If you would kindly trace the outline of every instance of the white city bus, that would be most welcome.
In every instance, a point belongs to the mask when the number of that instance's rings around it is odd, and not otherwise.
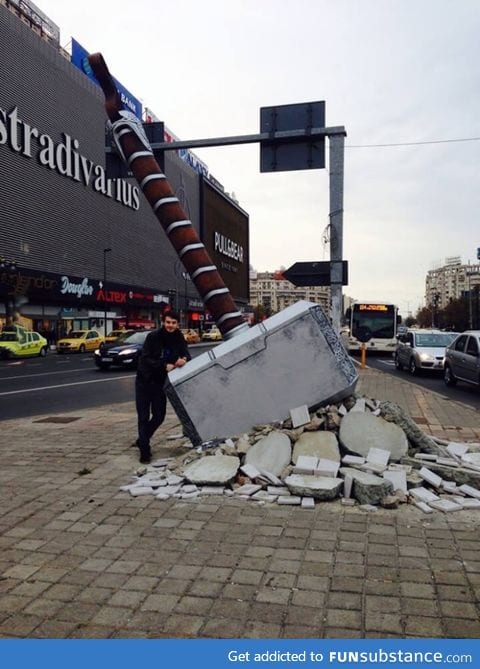
[[[402,321],[398,313],[398,309],[396,305],[390,303],[368,302],[357,302],[353,303],[346,313],[348,332],[344,332],[344,343],[349,352],[360,351],[362,342],[366,342],[366,349],[373,351],[391,353],[395,350],[397,343],[396,337],[398,324]]]

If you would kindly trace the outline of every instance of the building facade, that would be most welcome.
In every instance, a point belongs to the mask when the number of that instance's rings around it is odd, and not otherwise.
[[[106,168],[104,95],[99,87],[70,60],[70,55],[59,47],[59,29],[34,5],[24,0],[0,0],[0,61],[2,65],[2,84],[0,88],[0,191],[0,329],[10,317],[18,315],[30,328],[61,332],[72,327],[104,327],[122,319],[123,323],[158,322],[165,309],[175,307],[183,313],[184,326],[194,327],[209,317],[202,300],[134,179],[111,178]],[[204,230],[215,240],[215,232],[230,240],[208,250],[240,307],[248,302],[248,215],[200,170],[186,152],[169,151],[164,153],[163,168],[176,194],[201,238]],[[228,216],[235,220],[235,231],[229,233]],[[233,254],[224,268],[225,252]]]
[[[330,312],[330,291],[329,287],[297,287],[283,277],[281,271],[271,272],[262,272],[250,271],[250,302],[253,307],[263,306],[267,315],[276,313],[295,303],[300,300],[307,300],[321,305],[328,315]]]
[[[446,258],[444,265],[427,272],[425,288],[425,305],[428,307],[434,305],[439,309],[445,308],[451,300],[458,299],[462,297],[469,297],[478,292],[480,285],[480,264],[462,264],[460,257]]]

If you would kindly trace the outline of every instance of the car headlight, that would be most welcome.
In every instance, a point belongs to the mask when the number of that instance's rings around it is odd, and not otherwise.
[[[425,353],[421,353],[419,357],[420,357],[420,361],[421,360],[424,362],[430,361],[434,361],[434,357],[429,354]]]
[[[94,355],[100,355],[100,349],[96,349],[94,352]]]
[[[129,348],[122,351],[120,351],[118,355],[128,356],[136,353],[136,349],[130,348]]]

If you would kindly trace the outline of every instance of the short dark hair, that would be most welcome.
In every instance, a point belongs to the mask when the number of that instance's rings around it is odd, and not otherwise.
[[[168,311],[163,314],[163,319],[164,321],[167,317],[177,321],[178,322],[180,322],[180,317],[178,313],[174,311]]]

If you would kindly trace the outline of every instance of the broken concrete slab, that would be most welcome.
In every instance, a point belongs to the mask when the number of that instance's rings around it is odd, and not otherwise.
[[[305,432],[300,436],[296,442],[293,450],[292,459],[293,463],[296,464],[299,456],[303,455],[326,459],[340,462],[340,452],[336,435],[334,433],[326,431],[320,431],[316,432]]]
[[[469,496],[475,498],[480,499],[480,490],[473,487],[469,485],[462,485],[458,487],[459,491],[464,493]]]
[[[425,502],[419,500],[415,500],[413,504],[423,512],[427,514],[430,514],[434,512],[434,509]]]
[[[342,464],[349,465],[361,465],[365,463],[366,461],[365,457],[361,456],[357,456],[348,454],[344,456],[343,456],[341,460]]]
[[[340,442],[349,452],[366,457],[371,447],[389,450],[391,460],[397,461],[408,453],[408,442],[404,431],[398,426],[370,413],[350,412],[341,420],[339,435]]]
[[[262,486],[261,485],[253,484],[246,484],[234,489],[235,496],[236,495],[248,495],[248,496],[252,495],[260,490],[261,490]]]
[[[331,500],[338,496],[343,485],[343,479],[338,478],[292,474],[285,479],[285,483],[290,491],[293,495],[313,497],[320,500]]]
[[[391,482],[378,476],[355,469],[347,467],[342,467],[339,474],[344,477],[349,476],[353,479],[352,496],[362,504],[376,504],[380,502],[383,497],[393,492],[393,487]],[[352,414],[355,415],[364,415],[362,414]]]
[[[230,481],[236,476],[240,464],[239,457],[230,455],[209,455],[194,461],[186,466],[183,470],[184,477],[192,483],[201,484],[224,484]]]
[[[451,442],[447,445],[446,449],[450,454],[458,457],[462,457],[466,453],[468,452],[468,445],[464,443]]]
[[[290,440],[283,432],[273,431],[252,446],[245,455],[245,463],[253,465],[258,469],[270,472],[276,476],[280,476],[283,470],[291,462],[292,452]]]
[[[358,398],[355,403],[353,407],[350,410],[350,412],[365,412],[366,410],[366,402],[365,398]]]
[[[260,471],[254,466],[250,464],[246,463],[240,467],[240,470],[249,478],[253,480],[254,479],[261,475]]]
[[[282,505],[301,505],[301,501],[303,499],[299,496],[288,496],[290,497],[283,496],[279,496],[277,500],[277,504]]]

